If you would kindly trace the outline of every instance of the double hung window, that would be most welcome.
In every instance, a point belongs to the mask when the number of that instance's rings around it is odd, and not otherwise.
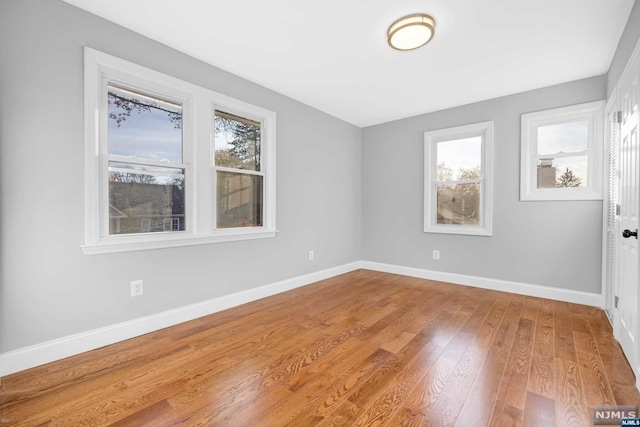
[[[425,207],[424,232],[477,235],[491,235],[492,225],[492,168],[493,122],[485,122],[476,124],[425,132],[424,148],[425,158]]]
[[[85,48],[85,211],[86,223],[84,252],[90,254],[160,248],[275,236],[275,113],[97,51]]]
[[[115,235],[185,230],[185,179],[187,165],[183,162],[182,101],[163,99],[157,96],[107,83],[107,159],[108,235]]]
[[[261,122],[220,110],[215,110],[215,163],[217,187],[216,212],[216,222],[218,228],[241,227],[254,227],[262,225],[262,201],[264,174],[261,162]]]

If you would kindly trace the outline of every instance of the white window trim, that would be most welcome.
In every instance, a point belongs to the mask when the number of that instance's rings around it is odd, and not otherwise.
[[[217,110],[232,114],[256,121],[261,123],[261,134],[266,136],[261,139],[261,153],[262,157],[260,162],[262,171],[244,170],[229,167],[217,166],[213,163],[210,164],[213,184],[214,188],[216,188],[217,171],[236,173],[240,173],[248,175],[253,175],[262,176],[265,182],[268,178],[267,171],[275,168],[275,150],[271,150],[267,152],[263,150],[268,142],[275,139],[275,118],[272,125],[266,122],[261,115],[251,114],[249,110],[240,103],[227,102],[223,103],[219,102],[211,106],[211,113]],[[269,196],[264,196],[263,205],[263,209],[265,213],[273,206],[275,214],[275,193],[272,200]],[[212,211],[210,216],[214,225],[217,224],[217,214],[215,200],[211,200],[211,207]],[[215,150],[215,142],[212,136],[212,154]],[[236,228],[234,229],[226,229],[224,230],[241,231],[245,228]],[[263,217],[263,222],[267,220],[266,213]],[[273,135],[269,132],[274,131]]]
[[[492,236],[493,190],[493,160],[494,128],[493,121],[472,124],[424,132],[424,200],[425,204],[424,217],[424,232],[435,233],[486,236]],[[437,195],[435,186],[437,181],[436,148],[438,142],[467,138],[476,136],[482,136],[482,172],[480,196],[481,223],[477,226],[446,224],[437,224]]]
[[[85,244],[80,246],[86,255],[176,247],[232,241],[274,237],[276,233],[276,158],[276,113],[164,74],[96,50],[85,47],[84,53],[85,165]],[[106,81],[116,81],[126,86],[162,94],[183,102],[184,117],[183,122],[183,163],[185,167],[185,231],[179,231],[118,235],[108,235],[108,225],[104,218],[108,213],[108,193],[106,177],[107,134],[106,93]],[[216,187],[213,161],[214,157],[214,108],[232,111],[251,118],[262,123],[261,152],[263,156],[261,164],[264,171],[263,208],[263,226],[221,229],[215,227],[215,191]]]
[[[520,201],[557,201],[580,200],[602,200],[603,162],[603,125],[605,100],[524,114],[521,117],[521,158]],[[586,153],[588,157],[588,164],[587,187],[575,188],[537,188],[537,129],[542,126],[572,122],[580,120],[589,120],[588,142]]]

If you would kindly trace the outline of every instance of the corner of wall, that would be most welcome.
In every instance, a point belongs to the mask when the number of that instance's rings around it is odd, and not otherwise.
[[[607,98],[609,98],[614,90],[617,83],[620,78],[626,64],[630,58],[634,49],[640,38],[640,1],[635,1],[626,24],[619,41],[614,55],[607,73]]]

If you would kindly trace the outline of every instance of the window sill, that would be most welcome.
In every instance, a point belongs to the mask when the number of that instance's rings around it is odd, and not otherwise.
[[[170,234],[138,237],[140,236],[113,236],[96,243],[85,244],[80,246],[85,255],[95,255],[102,254],[149,250],[170,248],[199,245],[227,242],[249,240],[267,238],[272,238],[276,236],[278,230],[243,231],[234,231],[233,233],[225,232],[203,236],[195,236],[188,234]]]
[[[521,196],[520,201],[574,201],[603,200],[602,194],[596,190],[590,189],[574,189],[553,188],[549,189],[537,189],[534,191],[526,191],[525,189],[521,189]]]
[[[442,225],[438,226],[425,227],[424,231],[426,233],[450,234],[459,235],[484,236],[488,237],[492,236],[492,231],[485,228],[475,227],[466,227],[458,225]]]

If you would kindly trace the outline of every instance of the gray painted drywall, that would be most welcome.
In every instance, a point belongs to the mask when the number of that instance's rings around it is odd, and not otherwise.
[[[592,292],[600,292],[601,202],[519,202],[519,164],[520,114],[605,98],[606,75],[374,126],[362,130],[281,95],[206,64],[58,0],[3,0],[0,4],[0,304],[0,353],[247,289],[361,259]],[[86,45],[278,112],[278,237],[271,239],[85,257],[79,247],[83,242],[83,174],[82,47]],[[477,122],[488,120],[496,122],[494,237],[451,236],[422,233],[423,131]],[[609,82],[619,73],[638,38],[639,7],[636,2],[609,73]],[[129,295],[129,281],[141,278],[145,280],[145,296],[133,299]],[[441,261],[430,259],[433,248],[441,250]],[[316,261],[307,261],[307,250],[315,249]]]
[[[606,76],[600,76],[587,79],[418,116],[365,128],[362,137],[362,244],[364,260],[497,279],[598,293],[601,287],[601,242],[602,201],[519,202],[520,116],[524,113],[604,99],[606,95]],[[495,128],[494,163],[494,216],[492,237],[433,234],[423,232],[423,131],[481,122],[493,119]],[[440,249],[440,261],[432,260],[432,252]]]
[[[637,43],[640,38],[640,3],[636,0],[632,9],[624,30],[620,39],[609,69],[607,76],[607,91],[608,97],[612,93]]]
[[[236,292],[359,260],[361,256],[360,217],[361,129],[216,68],[57,0],[3,0],[0,6],[0,263],[0,353]],[[83,165],[83,46],[88,46],[277,112],[277,226],[280,231],[276,238],[158,250],[90,256],[85,256],[80,248],[84,238]],[[129,281],[136,279],[145,279],[145,296],[134,298],[129,297]],[[306,260],[309,249],[315,249],[315,262]]]

